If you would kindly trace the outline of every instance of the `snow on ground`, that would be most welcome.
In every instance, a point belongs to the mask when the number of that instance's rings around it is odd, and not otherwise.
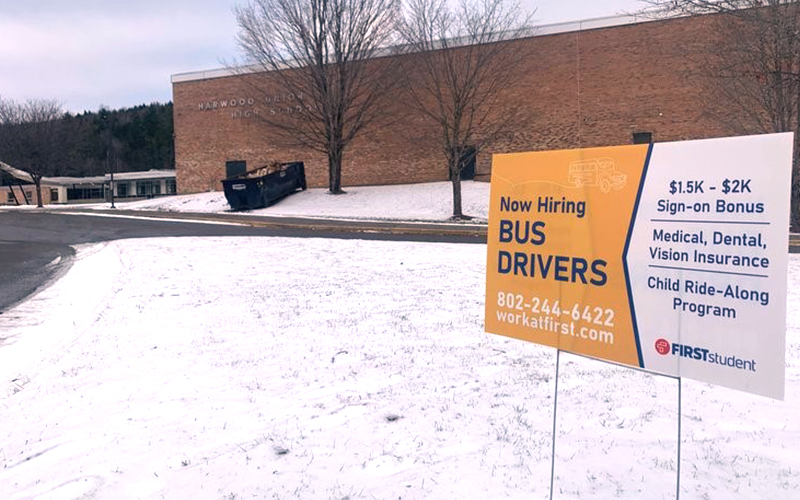
[[[485,245],[475,245],[271,238],[168,238],[119,241],[80,248],[77,262],[62,280],[0,318],[0,487],[3,499],[379,499],[546,499],[549,493],[555,350],[483,333]],[[559,380],[555,499],[669,499],[675,497],[677,381],[563,354]],[[683,381],[682,498],[797,500],[800,476],[800,258],[790,256],[786,402],[782,402],[691,381]]]
[[[324,189],[310,189],[293,194],[266,208],[245,212],[254,215],[283,216],[304,216],[358,219],[430,221],[446,221],[452,214],[452,188],[449,182],[388,186],[365,186],[345,187],[346,194],[333,196]],[[211,213],[230,212],[230,207],[221,191],[188,195],[171,196],[131,202],[117,202],[116,206],[121,209]],[[462,185],[462,213],[476,218],[476,222],[486,222],[488,216],[489,194],[489,183],[484,182],[464,181]],[[82,208],[109,208],[109,203],[78,205]],[[54,205],[47,208],[75,208],[77,205]]]

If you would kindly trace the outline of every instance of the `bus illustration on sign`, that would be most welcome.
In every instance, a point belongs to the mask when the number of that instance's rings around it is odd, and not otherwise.
[[[616,170],[614,160],[608,157],[577,160],[570,163],[568,182],[576,187],[591,186],[598,186],[603,193],[609,193],[612,188],[619,191],[626,185],[627,175]]]

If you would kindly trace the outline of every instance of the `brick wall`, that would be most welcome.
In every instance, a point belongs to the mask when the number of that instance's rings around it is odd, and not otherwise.
[[[518,85],[504,90],[503,101],[531,112],[533,123],[514,131],[478,157],[477,172],[484,179],[490,170],[491,153],[544,150],[630,144],[633,132],[651,132],[656,142],[730,135],[719,115],[725,108],[711,103],[710,92],[702,76],[703,55],[714,44],[711,27],[718,16],[703,16],[641,23],[533,37],[512,42],[530,55],[519,68]],[[327,161],[323,154],[283,143],[253,113],[267,113],[270,107],[292,105],[290,97],[271,90],[273,102],[265,102],[257,75],[239,75],[173,83],[177,180],[179,193],[220,190],[227,160],[246,160],[250,169],[274,161],[305,161],[309,187],[327,187]],[[342,176],[343,186],[425,182],[448,179],[445,159],[435,140],[436,130],[417,116],[405,113],[407,105],[397,96],[390,96],[389,123],[368,132],[352,143],[345,153]]]
[[[37,205],[38,201],[35,185],[31,184],[20,186],[14,185],[13,187],[7,186],[0,186],[0,205],[16,205],[14,198],[21,205],[25,205],[27,196],[27,204],[32,205]],[[42,199],[42,203],[45,205],[56,203],[51,197],[51,187],[43,184],[41,187]],[[10,195],[12,188],[14,196]],[[25,194],[23,196],[23,190]]]

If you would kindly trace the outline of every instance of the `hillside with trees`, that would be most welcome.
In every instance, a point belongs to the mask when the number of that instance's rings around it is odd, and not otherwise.
[[[48,128],[48,161],[38,169],[47,177],[64,176],[93,176],[106,174],[112,169],[116,172],[174,168],[174,159],[172,103],[154,103],[116,110],[101,109],[96,112],[85,112],[78,114],[59,112]],[[14,140],[24,136],[30,120],[25,118],[24,110],[36,102],[19,103],[0,98],[0,160],[24,170],[29,159],[41,153],[33,142]]]

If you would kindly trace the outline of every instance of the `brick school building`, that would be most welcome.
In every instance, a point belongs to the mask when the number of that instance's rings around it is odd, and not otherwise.
[[[531,111],[532,123],[508,134],[477,156],[474,175],[477,180],[489,180],[492,153],[563,149],[627,144],[638,142],[682,140],[735,135],[725,124],[730,108],[713,102],[708,81],[703,75],[704,58],[696,56],[711,51],[715,42],[713,25],[721,16],[701,16],[656,20],[623,16],[538,27],[535,35],[512,41],[532,55],[518,68],[518,84],[502,92],[503,102]],[[180,193],[220,190],[228,162],[246,162],[248,170],[274,162],[304,161],[309,187],[327,187],[327,159],[321,154],[280,142],[257,116],[264,113],[289,113],[302,97],[290,94],[278,86],[266,93],[255,91],[250,79],[264,74],[236,74],[226,69],[172,75],[173,90],[177,184]],[[367,131],[346,149],[342,172],[342,187],[438,181],[448,180],[446,161],[433,130],[417,116],[405,115],[377,129]],[[400,116],[407,107],[400,95],[390,97],[386,114]],[[386,57],[415,57],[411,54]]]

